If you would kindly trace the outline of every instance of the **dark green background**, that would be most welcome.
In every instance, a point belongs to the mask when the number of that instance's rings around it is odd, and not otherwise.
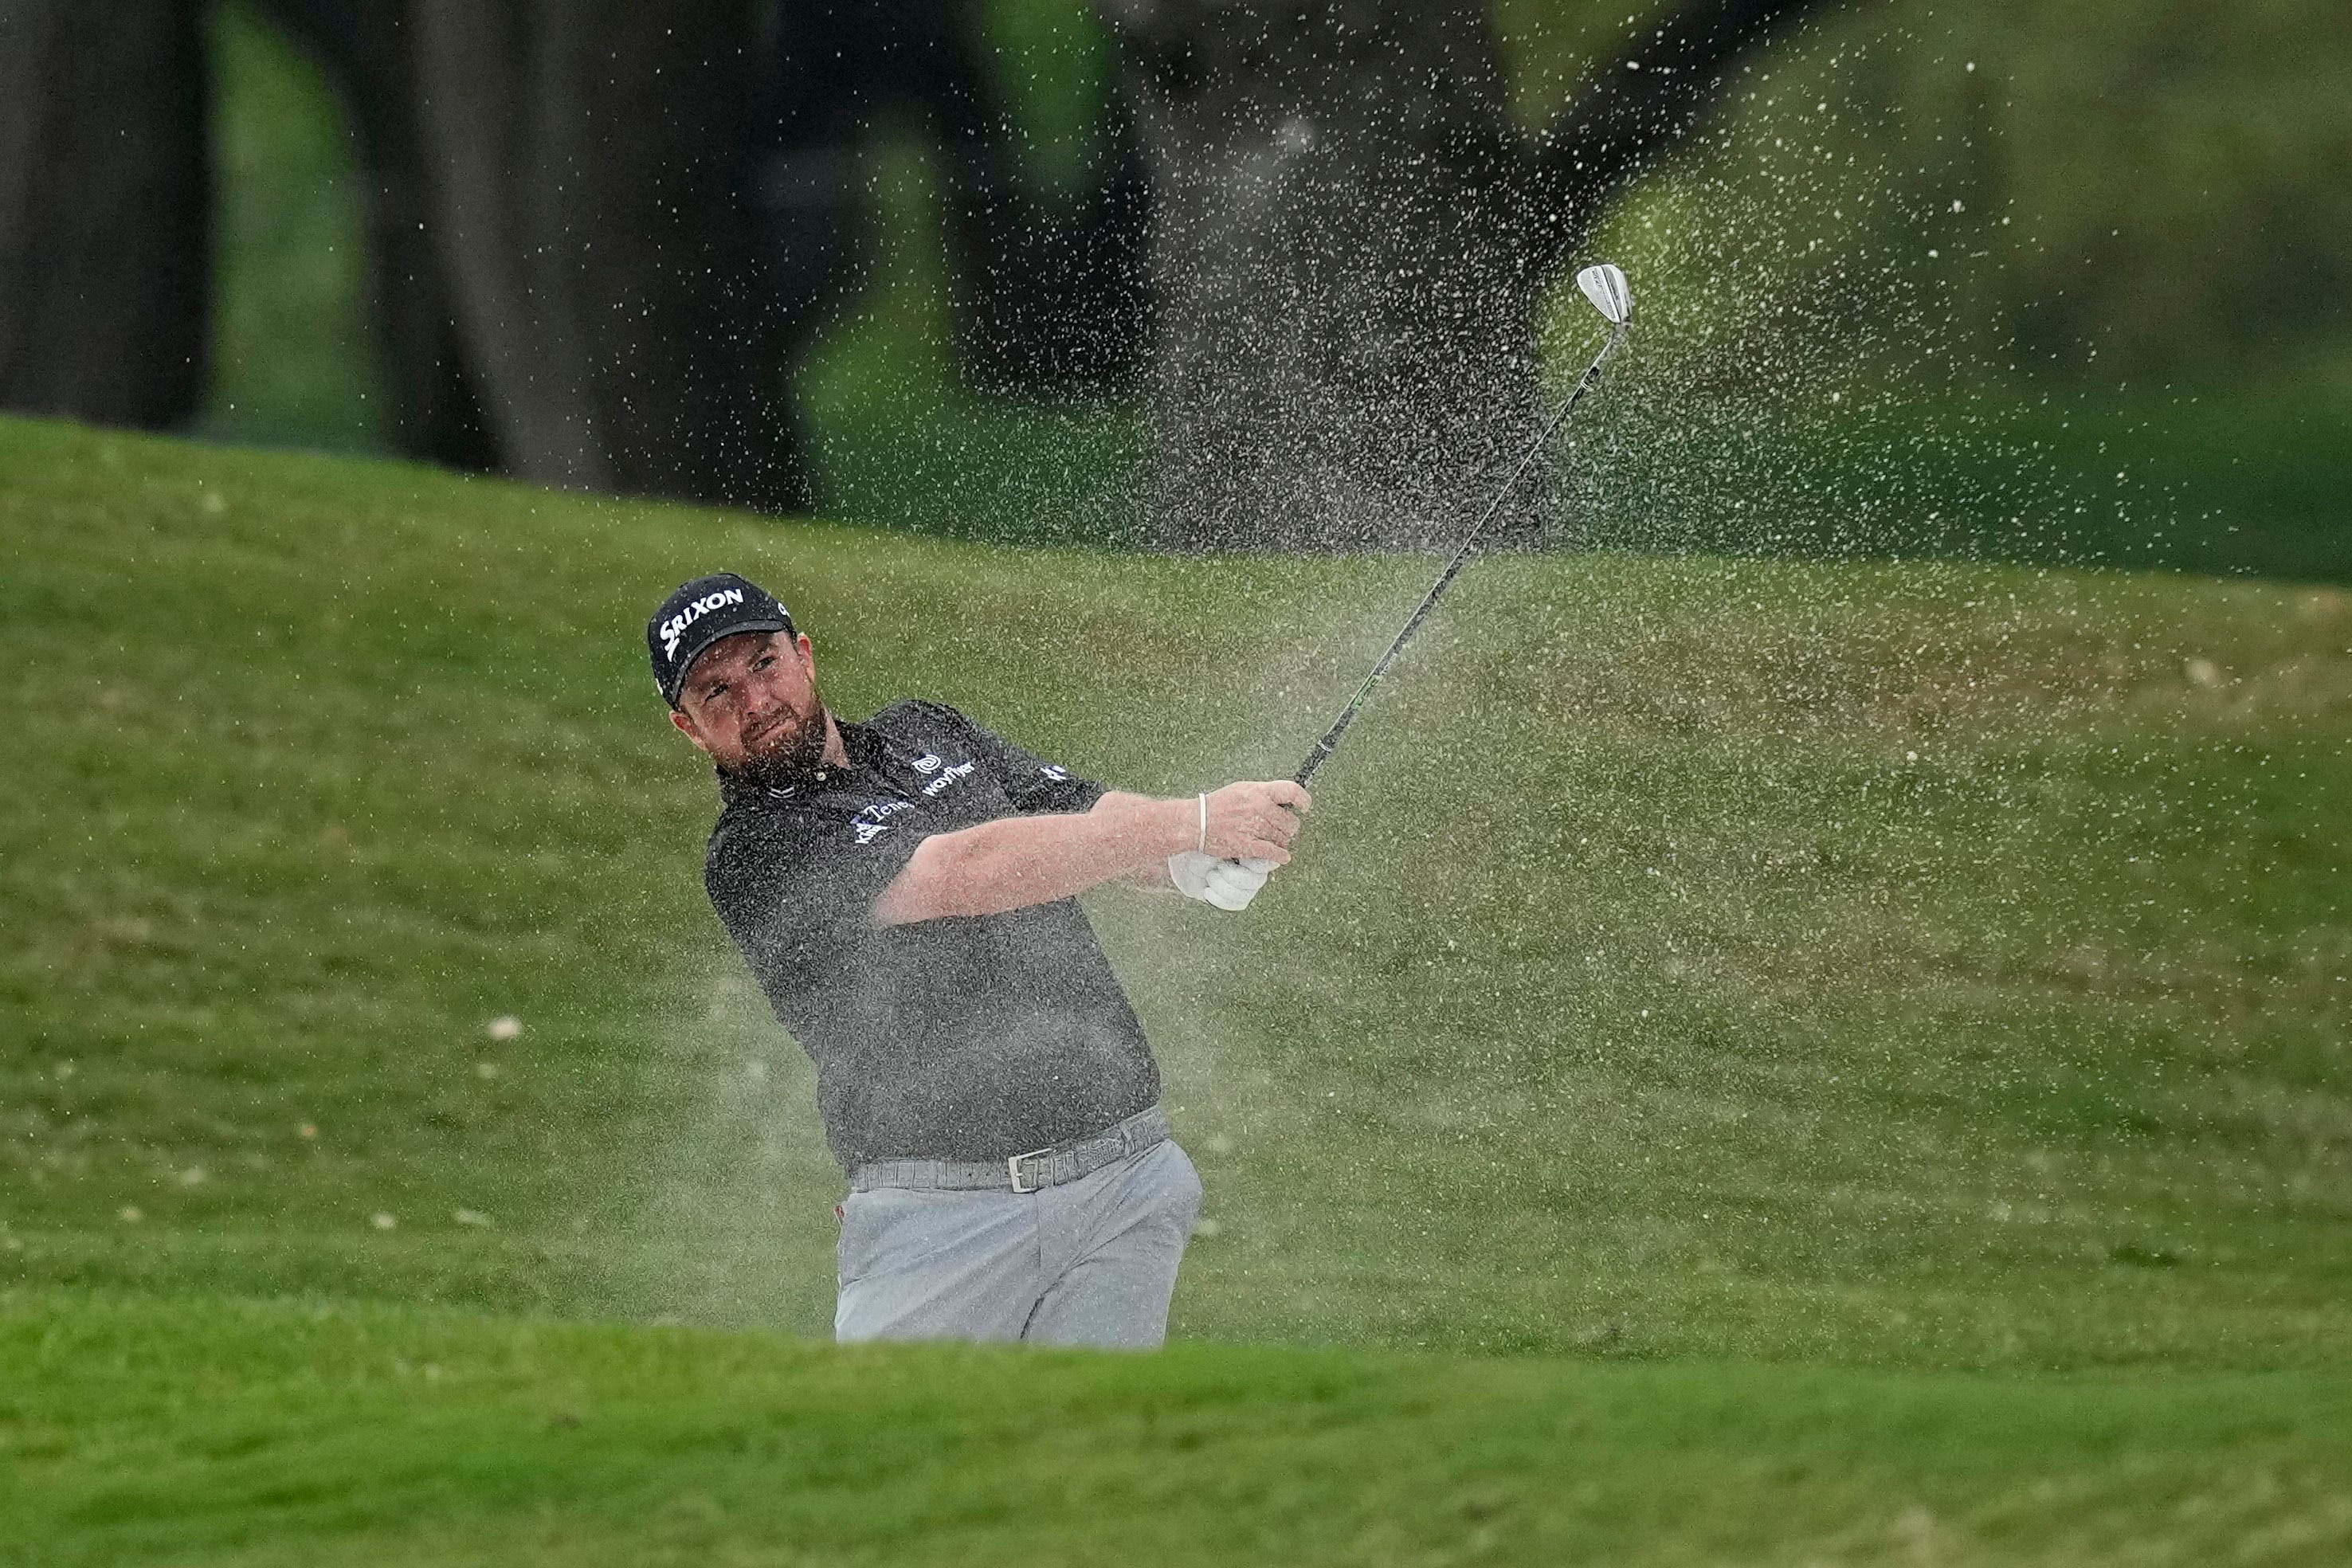
[[[2325,0],[2194,7],[2130,0],[2052,9],[2005,0],[1935,7],[1904,3],[1825,9],[1774,47],[1673,160],[1623,195],[1591,247],[1627,265],[1643,300],[1643,335],[1554,471],[1551,513],[1557,543],[1835,555],[1947,554],[2352,580],[2352,544],[2336,500],[2352,482],[2351,127],[2339,85],[2352,70],[2352,23]],[[870,149],[880,236],[867,286],[800,373],[824,513],[895,527],[1015,542],[1139,542],[1137,495],[1150,437],[1138,402],[1044,404],[982,395],[961,385],[950,348],[950,288],[930,156],[911,128],[881,130]],[[360,199],[341,115],[319,74],[246,5],[215,12],[221,208],[216,371],[200,432],[232,440],[381,450],[382,349],[366,314]],[[998,0],[992,21],[1041,188],[1067,187],[1085,161],[1109,68],[1108,47],[1081,0]],[[1594,57],[1622,41],[1628,12],[1570,0],[1502,0],[1496,14],[1528,121],[1565,103]],[[1590,320],[1570,296],[1549,335],[1563,374],[1590,352]]]

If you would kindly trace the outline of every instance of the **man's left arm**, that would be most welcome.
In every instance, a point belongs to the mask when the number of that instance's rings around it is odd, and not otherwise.
[[[1087,812],[1015,814],[925,837],[872,906],[873,919],[886,927],[950,916],[986,915],[1070,897],[1174,855],[1180,864],[1171,868],[1180,890],[1186,890],[1187,867],[1200,868],[1198,897],[1226,909],[1244,908],[1272,868],[1290,858],[1286,847],[1311,800],[1295,782],[1237,781],[1201,799],[1207,828],[1196,828],[1196,801],[1126,796]],[[1197,837],[1206,849],[1185,847]]]
[[[1048,761],[965,719],[975,752],[983,759],[1017,810],[1025,815],[1084,812],[1118,814],[1148,805],[1151,797],[1109,788]],[[1152,890],[1181,891],[1171,858],[1158,858],[1107,879],[1112,884]]]
[[[939,837],[876,907],[884,923],[1013,907],[1109,882],[1150,889],[1168,889],[1227,910],[1244,909],[1282,858],[1290,825],[1262,844],[1245,833],[1233,843],[1228,814],[1255,805],[1253,793],[1273,787],[1235,785],[1192,801],[1167,801],[1108,788],[1004,740],[952,709],[925,702],[934,718],[953,723],[1014,809],[1015,818]],[[1034,833],[1005,838],[1013,820],[1050,816],[1086,818],[1087,827],[1076,835],[1055,828],[1047,842],[1028,843]],[[1179,835],[1169,817],[1191,805],[1200,812],[1194,845],[1167,847]],[[1012,891],[991,885],[1003,879],[992,867],[1009,853],[1019,857]],[[1139,858],[1124,848],[1139,839],[1161,839],[1161,847]],[[1291,813],[1307,809],[1305,792],[1292,788],[1283,801]],[[1223,797],[1237,790],[1253,798],[1229,803]],[[1211,838],[1219,840],[1220,854],[1207,851]]]
[[[988,767],[1017,811],[1023,814],[1118,813],[1144,805],[1150,797],[1114,789],[1068,770],[1006,740],[959,713],[974,752]],[[1168,859],[1155,858],[1143,865],[1108,879],[1111,884],[1151,889],[1177,890]]]
[[[1172,860],[1164,858],[1152,861],[1108,879],[1118,885],[1151,890],[1176,891],[1177,886],[1172,872]],[[1125,805],[1142,801],[1147,798],[1118,791],[1105,790],[1089,811],[1108,809],[1118,811]]]

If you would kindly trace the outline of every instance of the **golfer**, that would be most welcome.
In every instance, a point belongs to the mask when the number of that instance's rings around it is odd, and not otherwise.
[[[722,808],[708,847],[705,882],[717,912],[784,1026],[814,1059],[827,1142],[850,1178],[838,1241],[837,1339],[955,1338],[1131,1347],[1160,1344],[1178,1268],[1202,1196],[1196,1171],[1171,1135],[1150,1047],[1075,896],[1108,880],[1167,888],[1227,910],[1244,909],[1287,852],[1309,796],[1295,783],[1244,783],[1172,801],[1111,791],[1017,748],[942,704],[901,700],[861,723],[840,719],[823,703],[813,646],[776,598],[741,577],[724,573],[683,584],[648,622],[650,664],[676,727],[716,764]]]

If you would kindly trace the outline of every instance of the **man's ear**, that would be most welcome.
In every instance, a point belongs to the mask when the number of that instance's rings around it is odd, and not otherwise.
[[[672,709],[669,716],[674,727],[689,740],[696,747],[708,752],[709,749],[696,725],[682,710]]]

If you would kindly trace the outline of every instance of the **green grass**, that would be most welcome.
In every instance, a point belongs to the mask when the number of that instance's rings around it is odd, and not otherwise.
[[[803,1062],[742,977],[698,885],[713,795],[642,670],[641,616],[677,579],[726,564],[772,581],[813,633],[836,707],[931,694],[1118,783],[1163,791],[1288,769],[1426,580],[1428,561],[1186,560],[1008,549],[545,493],[389,465],[233,451],[0,422],[10,745],[0,755],[0,1436],[43,1468],[0,1499],[64,1560],[298,1561],[331,1536],[357,1561],[786,1561],[824,1518],[861,1518],[837,1557],[919,1562],[969,1546],[1098,1561],[1121,1520],[1155,1552],[1426,1561],[1589,1550],[1596,1560],[2145,1561],[2226,1540],[2263,1561],[2324,1561],[2345,1546],[2338,1381],[2352,1338],[2352,1123],[2343,867],[2352,861],[2352,598],[2333,588],[1935,563],[1841,565],[1585,555],[1478,563],[1326,773],[1301,856],[1245,918],[1108,890],[1092,907],[1163,1058],[1176,1119],[1211,1194],[1162,1362],[835,1354],[773,1338],[487,1321],[482,1312],[824,1333],[835,1196]],[[623,1412],[578,1475],[548,1415],[579,1389]],[[1008,1447],[996,1439],[1036,1378],[1083,1417]],[[1200,1458],[1161,1464],[1152,1403],[1208,1407]],[[848,1489],[814,1496],[781,1479],[805,1440]],[[927,1459],[892,1475],[898,1419]],[[434,1389],[383,1367],[453,1368]]]
[[[1757,1366],[1480,1361],[1195,1344],[1154,1358],[1015,1353],[946,1346],[844,1352],[761,1336],[498,1321],[416,1309],[158,1300],[73,1293],[0,1299],[0,1363],[26,1376],[0,1395],[1,1498],[16,1519],[0,1563],[2320,1563],[2352,1543],[2352,1379],[2266,1375],[2011,1377]]]
[[[2352,536],[2341,503],[2352,479],[2352,396],[2342,386],[2317,380],[2258,395],[2242,390],[2108,392],[1997,384],[1927,386],[1864,364],[1766,384],[1682,385],[1671,364],[1625,366],[1561,456],[1551,526],[1556,540],[1623,549],[1834,560],[1929,558],[2187,572],[2337,584],[2352,583]]]

